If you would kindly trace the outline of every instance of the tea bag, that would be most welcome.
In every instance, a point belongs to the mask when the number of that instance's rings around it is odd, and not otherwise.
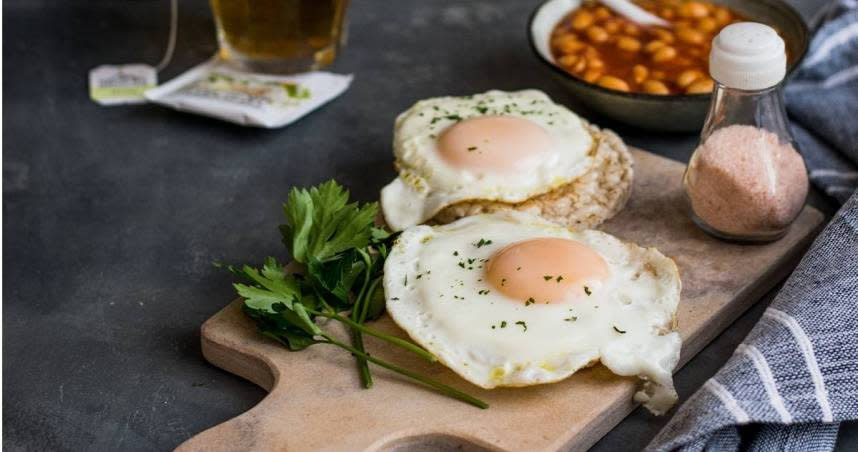
[[[105,106],[125,104],[144,103],[146,100],[143,95],[145,91],[157,86],[157,69],[147,64],[129,64],[125,65],[100,65],[89,72],[90,97],[94,101]]]
[[[178,110],[196,113],[244,125],[271,128],[282,127],[295,121],[344,92],[352,82],[352,76],[319,71],[293,75],[273,75],[242,72],[228,67],[215,58],[191,69],[163,85],[145,92],[145,97],[149,100]]]
[[[101,65],[89,71],[89,86],[90,98],[101,105],[107,106],[145,103],[144,91],[157,86],[157,73],[169,65],[175,49],[178,24],[178,0],[170,0],[170,22],[169,35],[166,49],[161,61],[155,66],[140,63],[119,65]]]

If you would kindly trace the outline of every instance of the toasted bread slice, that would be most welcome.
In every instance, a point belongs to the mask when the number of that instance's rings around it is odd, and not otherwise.
[[[594,159],[593,167],[589,171],[573,181],[548,192],[518,203],[510,203],[486,200],[467,200],[449,206],[440,211],[429,223],[445,224],[467,216],[509,210],[525,211],[542,217],[552,222],[577,230],[594,228],[615,215],[623,208],[631,193],[633,178],[633,159],[625,144],[613,131],[599,128],[591,124],[587,124],[587,128],[595,140],[590,152]]]

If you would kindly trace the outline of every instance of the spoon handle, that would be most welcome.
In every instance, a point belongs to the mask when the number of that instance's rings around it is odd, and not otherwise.
[[[599,1],[619,14],[641,25],[655,25],[670,28],[671,24],[659,17],[652,14],[633,3],[627,0],[601,0]]]

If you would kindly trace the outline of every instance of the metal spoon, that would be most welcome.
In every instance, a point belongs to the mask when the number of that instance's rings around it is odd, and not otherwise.
[[[654,25],[671,28],[671,23],[659,17],[654,15],[628,0],[598,0],[603,4],[623,16],[641,25]]]

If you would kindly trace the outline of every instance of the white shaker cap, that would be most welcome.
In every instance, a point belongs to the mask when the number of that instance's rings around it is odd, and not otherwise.
[[[710,77],[727,87],[745,90],[759,90],[771,87],[779,83],[786,75],[786,55],[784,42],[774,29],[766,25],[752,22],[743,22],[727,26],[713,39],[709,60]]]

